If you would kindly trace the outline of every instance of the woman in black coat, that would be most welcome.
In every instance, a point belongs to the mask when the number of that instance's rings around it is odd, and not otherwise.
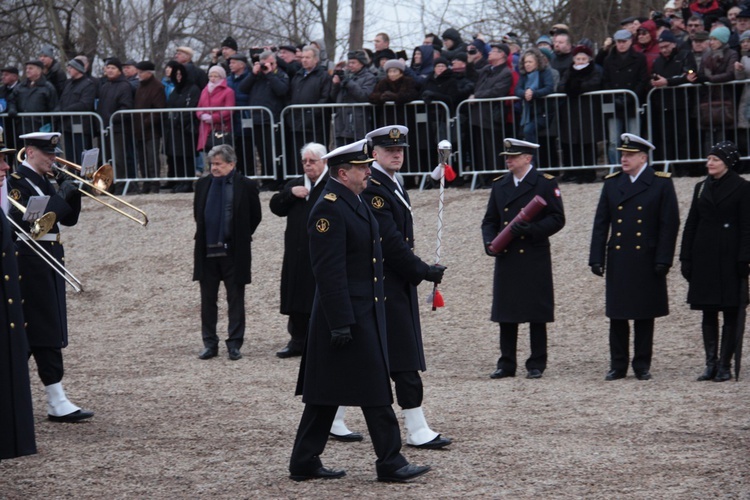
[[[706,356],[706,368],[698,380],[712,380],[722,382],[730,379],[731,359],[735,345],[738,310],[742,305],[740,291],[743,286],[747,290],[747,278],[750,271],[750,184],[732,170],[738,166],[740,156],[735,144],[728,140],[714,145],[707,157],[708,177],[696,185],[692,202],[683,233],[680,257],[682,274],[689,283],[688,302],[692,309],[703,311],[702,332]],[[718,314],[721,310],[724,321],[719,345]]]
[[[198,127],[198,122],[193,112],[179,112],[173,111],[167,115],[164,143],[168,166],[168,175],[171,179],[183,177],[192,177],[195,173],[196,144]],[[166,107],[171,109],[178,108],[197,108],[200,95],[200,89],[190,80],[185,66],[175,61],[170,61],[167,66],[171,67],[170,79],[174,85],[174,90],[168,95]],[[164,187],[173,187],[174,192],[188,192],[192,190],[192,181],[182,181],[175,184],[171,181]]]

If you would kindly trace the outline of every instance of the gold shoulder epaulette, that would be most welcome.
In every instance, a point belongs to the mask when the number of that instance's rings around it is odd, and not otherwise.
[[[11,177],[18,180],[20,180],[23,178],[17,173],[15,172],[11,174]]]
[[[618,175],[619,175],[623,172],[620,169],[619,171],[609,174],[603,178],[607,179],[615,177]]]
[[[502,175],[501,175],[493,179],[492,182],[495,182],[501,179],[506,175],[504,174]]]
[[[658,177],[666,178],[670,178],[672,173],[660,171],[655,171],[655,175]]]
[[[383,185],[377,180],[373,178],[370,178],[370,182],[378,186],[379,186]]]
[[[551,180],[555,179],[555,176],[552,175],[547,173],[544,173],[543,175],[546,179]]]
[[[334,193],[329,193],[324,196],[324,197],[327,201],[334,202],[337,200],[337,195]]]

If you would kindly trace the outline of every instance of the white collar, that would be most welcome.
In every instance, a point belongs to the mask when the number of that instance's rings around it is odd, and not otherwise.
[[[635,182],[641,174],[645,169],[645,168],[648,164],[647,162],[643,164],[640,169],[635,176],[631,175],[629,175],[631,182]]]

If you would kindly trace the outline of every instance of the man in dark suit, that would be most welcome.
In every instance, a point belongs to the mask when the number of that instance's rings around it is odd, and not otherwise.
[[[506,167],[511,174],[495,178],[486,212],[482,222],[482,234],[486,252],[495,259],[493,297],[491,320],[500,323],[500,344],[501,356],[498,360],[496,370],[489,376],[494,379],[514,377],[517,365],[516,356],[518,324],[529,322],[531,355],[526,362],[527,378],[534,379],[541,378],[547,363],[547,336],[546,323],[554,321],[554,295],[549,237],[562,229],[565,224],[564,211],[559,188],[553,175],[539,173],[531,164],[539,144],[507,138],[504,142]],[[547,204],[534,220],[528,222],[520,221],[512,224],[511,229],[514,238],[506,248],[496,255],[489,248],[491,242],[504,227],[511,223],[523,208],[538,194]]]
[[[669,314],[666,276],[672,264],[679,225],[678,203],[670,174],[656,171],[648,164],[648,153],[656,148],[649,142],[633,134],[621,134],[621,145],[617,149],[622,152],[622,170],[606,176],[594,222],[589,261],[592,273],[604,277],[606,265],[606,314],[610,319],[610,344],[611,364],[605,380],[623,379],[626,375],[629,359],[629,319],[634,320],[634,352],[632,366],[638,380],[649,380],[653,342],[654,318]]]
[[[246,324],[244,298],[245,286],[251,282],[251,248],[252,236],[262,218],[257,182],[246,177],[235,168],[237,158],[234,149],[225,144],[214,147],[207,155],[211,174],[198,180],[195,185],[194,216],[197,226],[195,240],[193,281],[200,281],[202,335],[204,347],[198,358],[204,360],[217,356],[219,339],[216,332],[218,291],[219,283],[223,281],[227,292],[228,314],[228,338],[226,342],[230,361],[242,358],[240,350],[243,343]]]
[[[451,440],[432,430],[427,423],[422,408],[423,386],[419,371],[426,371],[419,314],[419,304],[416,286],[424,280],[440,283],[445,267],[440,265],[429,265],[414,254],[414,236],[412,210],[408,194],[396,177],[404,161],[408,128],[403,126],[385,126],[365,135],[372,147],[374,160],[371,179],[363,196],[379,224],[384,259],[385,293],[389,299],[386,303],[386,323],[388,335],[388,348],[391,378],[394,382],[398,404],[402,408],[407,436],[407,445],[416,447],[437,449],[449,445]]]
[[[24,316],[27,322],[26,330],[31,353],[34,357],[40,378],[44,384],[47,395],[49,420],[57,422],[76,422],[93,417],[94,413],[80,408],[69,401],[61,383],[64,373],[62,349],[68,345],[67,313],[64,278],[43,261],[42,257],[23,243],[18,248],[19,273],[24,277],[20,282]],[[37,242],[62,265],[64,261],[64,250],[60,240],[60,225],[72,226],[77,223],[81,208],[81,196],[76,184],[62,173],[57,176],[58,187],[56,191],[47,177],[54,172],[52,166],[56,155],[62,152],[57,146],[62,134],[37,132],[19,136],[24,140],[26,157],[15,173],[11,175],[9,197],[26,207],[31,196],[47,196],[48,200],[44,212],[54,213],[57,221],[48,233],[38,238]],[[23,212],[11,207],[9,214],[26,232],[30,233],[30,223],[23,220]]]
[[[378,481],[403,482],[426,473],[430,467],[410,465],[400,452],[401,442],[398,422],[391,406],[393,401],[389,378],[383,283],[383,262],[378,223],[359,196],[366,188],[370,170],[365,139],[349,145],[340,147],[323,157],[328,160],[330,178],[321,197],[311,211],[308,225],[311,263],[317,285],[306,348],[302,360],[296,394],[302,394],[305,407],[299,425],[289,466],[290,478],[297,481],[312,479],[331,479],[343,477],[346,471],[324,468],[321,459],[338,406],[361,406],[377,457],[376,466]]]
[[[327,163],[322,158],[327,152],[324,145],[317,143],[308,143],[302,148],[301,159],[304,175],[289,181],[280,192],[274,194],[270,201],[271,212],[280,217],[287,217],[287,222],[284,239],[284,254],[281,275],[281,290],[280,313],[288,316],[288,331],[291,337],[287,345],[275,354],[280,358],[301,356],[307,334],[315,287],[315,282],[310,265],[310,257],[307,227],[310,212],[323,190],[329,177]]]
[[[5,277],[0,288],[0,301],[3,305],[0,309],[0,430],[0,460],[28,455],[36,453],[33,415],[28,366],[28,345],[24,327],[24,321],[19,281],[19,276],[11,227],[6,218],[6,195],[4,191],[0,197],[3,207],[0,216],[0,238],[2,254],[0,261],[0,273]],[[14,153],[13,149],[6,148],[3,139],[3,130],[0,126],[0,189],[4,190],[7,172],[10,168],[5,158],[7,154]]]

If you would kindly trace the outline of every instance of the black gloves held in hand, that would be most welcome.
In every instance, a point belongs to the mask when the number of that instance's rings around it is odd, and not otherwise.
[[[59,195],[69,203],[74,197],[78,195],[78,188],[77,184],[73,181],[69,180],[65,180],[60,184],[57,195]]]
[[[331,346],[335,348],[339,348],[344,346],[352,341],[351,328],[348,326],[344,327],[338,328],[331,330]]]
[[[691,278],[692,270],[692,263],[689,261],[681,261],[680,271],[684,279],[689,282]]]
[[[665,276],[669,273],[670,266],[669,266],[665,264],[656,264],[654,267],[654,271],[657,276]]]
[[[438,264],[434,265],[430,265],[424,279],[433,283],[439,284],[441,281],[446,267]]]
[[[527,222],[523,221],[519,221],[512,224],[510,230],[513,235],[517,237],[524,236],[531,236],[531,224]]]
[[[600,277],[603,277],[605,272],[604,267],[602,264],[594,264],[590,265],[592,273]]]

